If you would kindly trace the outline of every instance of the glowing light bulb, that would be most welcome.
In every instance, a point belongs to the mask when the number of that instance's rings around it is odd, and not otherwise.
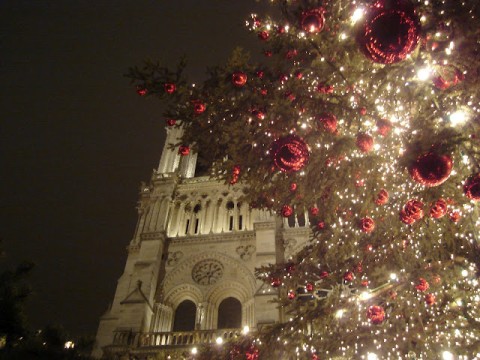
[[[194,347],[193,349],[192,347],[191,353],[195,355],[196,353],[197,355],[198,351],[196,347]]]
[[[420,81],[424,81],[428,80],[431,76],[432,75],[432,71],[431,68],[427,67],[422,68],[418,69],[417,73],[417,77]]]
[[[223,338],[221,337],[217,337],[216,339],[216,343],[219,345],[221,345],[223,342]]]
[[[363,301],[370,299],[372,296],[372,294],[370,292],[366,291],[362,292],[359,296],[359,298],[362,302]]]
[[[335,317],[339,319],[343,317],[345,310],[343,309],[341,309],[337,311],[335,315]]]
[[[467,115],[463,110],[459,110],[450,114],[449,118],[450,120],[451,125],[455,127],[461,125],[465,123],[467,119]]]
[[[243,328],[243,331],[242,331],[244,335],[248,334],[250,329],[249,328],[248,324],[247,326],[246,324]]]
[[[446,350],[442,352],[442,359],[445,360],[454,360],[454,357],[452,353],[448,351],[446,351]]]
[[[354,24],[364,16],[365,10],[362,8],[357,8],[354,12],[351,17],[351,21],[353,25]]]
[[[367,360],[378,360],[378,356],[374,353],[367,353]]]

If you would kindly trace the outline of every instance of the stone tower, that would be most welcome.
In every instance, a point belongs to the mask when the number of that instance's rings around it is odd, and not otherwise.
[[[132,240],[127,248],[128,256],[123,273],[119,279],[111,307],[100,319],[93,356],[97,358],[128,359],[132,354],[138,359],[161,358],[178,359],[197,345],[213,341],[218,337],[227,338],[238,335],[247,326],[252,332],[264,325],[282,321],[282,314],[272,302],[278,291],[255,279],[254,272],[256,267],[271,263],[282,263],[307,242],[310,235],[307,215],[283,220],[268,212],[250,208],[248,204],[240,202],[243,185],[226,185],[202,176],[195,176],[197,153],[181,157],[171,145],[179,142],[182,129],[168,126],[167,137],[158,168],[154,171],[150,182],[141,186],[138,205],[138,221]]]

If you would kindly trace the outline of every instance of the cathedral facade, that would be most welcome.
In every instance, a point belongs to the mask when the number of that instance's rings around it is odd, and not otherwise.
[[[243,185],[226,185],[202,176],[195,176],[197,154],[182,156],[171,145],[179,142],[181,128],[169,127],[159,166],[154,172],[150,182],[141,186],[138,205],[138,220],[133,238],[127,248],[128,255],[123,274],[119,278],[111,306],[100,320],[93,354],[94,358],[125,359],[131,358],[144,359],[173,359],[180,358],[196,347],[219,338],[226,339],[240,334],[243,329],[253,331],[263,326],[283,320],[283,314],[272,301],[278,294],[276,289],[255,278],[255,268],[272,263],[282,263],[307,243],[310,235],[307,215],[285,219],[267,211],[255,209],[241,201]]]

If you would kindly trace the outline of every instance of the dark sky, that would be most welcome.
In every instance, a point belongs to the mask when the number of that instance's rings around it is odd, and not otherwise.
[[[137,190],[141,181],[149,179],[153,168],[157,166],[164,139],[163,120],[157,101],[139,97],[123,75],[131,65],[139,65],[144,58],[160,59],[173,66],[183,53],[189,58],[189,72],[195,80],[202,79],[206,66],[223,63],[236,44],[247,48],[259,42],[242,26],[248,14],[263,5],[253,0],[22,0],[0,0],[0,237],[4,240],[7,257],[0,262],[0,267],[12,266],[23,260],[32,260],[36,265],[30,280],[34,293],[29,300],[28,316],[34,326],[41,327],[49,323],[62,324],[72,335],[95,334],[100,316],[113,298],[117,279],[121,275],[126,257],[125,247],[131,239],[136,221]]]

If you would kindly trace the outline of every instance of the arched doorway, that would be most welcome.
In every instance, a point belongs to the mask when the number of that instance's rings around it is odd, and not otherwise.
[[[221,302],[218,309],[218,318],[217,327],[218,329],[235,328],[240,328],[242,319],[242,306],[239,300],[232,297],[228,297]]]
[[[185,300],[179,304],[175,311],[175,316],[174,320],[173,331],[191,331],[195,330],[196,312],[196,307],[195,303],[190,300]]]

